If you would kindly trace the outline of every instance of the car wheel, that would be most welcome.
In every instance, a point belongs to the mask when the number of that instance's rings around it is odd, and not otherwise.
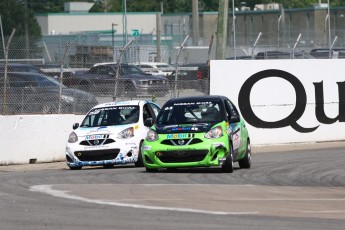
[[[106,164],[102,166],[104,167],[103,168],[109,169],[114,167],[114,165],[112,164]]]
[[[251,147],[250,142],[248,139],[247,144],[246,153],[244,158],[240,160],[239,159],[239,164],[240,168],[250,168],[251,166]]]
[[[139,145],[139,149],[137,162],[135,162],[135,166],[138,167],[143,167],[144,165],[142,155],[142,147],[143,141],[141,141]]]
[[[232,173],[234,171],[233,154],[233,150],[231,145],[230,147],[230,151],[227,156],[225,161],[222,166],[222,170],[227,173]]]
[[[154,168],[150,168],[146,167],[146,172],[158,172],[158,169]]]
[[[82,166],[72,167],[70,165],[70,168],[69,166],[70,170],[79,170],[83,167]]]

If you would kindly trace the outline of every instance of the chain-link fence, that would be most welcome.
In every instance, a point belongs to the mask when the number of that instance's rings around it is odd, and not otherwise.
[[[7,64],[5,64],[5,50],[0,50],[0,94],[1,114],[54,113],[68,113],[83,114],[95,104],[114,100],[143,99],[152,100],[162,105],[172,97],[209,94],[209,59],[215,59],[216,49],[215,29],[216,25],[215,15],[205,14],[200,16],[200,38],[189,37],[193,34],[190,16],[166,16],[162,28],[161,41],[153,34],[142,34],[138,37],[128,36],[129,45],[124,43],[122,35],[89,33],[79,33],[64,35],[51,35],[40,37],[32,37],[14,36],[10,45],[8,36],[1,41],[8,46]],[[225,53],[225,59],[340,58],[345,57],[344,40],[345,8],[331,11],[331,17],[326,16],[326,11],[298,10],[266,12],[236,12],[235,29],[233,19],[229,16],[227,43]],[[327,26],[329,18],[332,18],[330,30]]]

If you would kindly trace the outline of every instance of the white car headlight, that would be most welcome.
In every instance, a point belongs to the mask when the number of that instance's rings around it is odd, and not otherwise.
[[[223,135],[222,127],[220,126],[218,126],[212,129],[208,132],[205,134],[205,138],[212,139],[222,137]]]
[[[124,130],[119,133],[118,132],[117,138],[121,139],[125,139],[130,138],[134,136],[134,129],[135,128],[132,127],[128,128]]]
[[[149,130],[146,137],[146,140],[152,142],[158,140],[158,138],[159,138],[157,133],[153,130]]]
[[[69,103],[70,103],[74,102],[74,98],[70,96],[62,95],[61,94],[61,99],[66,102]]]
[[[69,143],[74,143],[78,141],[78,137],[75,132],[71,132],[73,133],[70,133],[68,140]]]

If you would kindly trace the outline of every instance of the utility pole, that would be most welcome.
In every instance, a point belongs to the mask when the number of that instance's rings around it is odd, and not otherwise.
[[[197,0],[192,0],[192,14],[193,38],[193,45],[197,46],[199,42],[199,12],[198,7],[199,1]]]
[[[160,62],[161,60],[161,13],[157,13],[156,16],[156,43],[157,45],[156,54],[157,52],[156,57],[156,62]]]
[[[225,51],[226,43],[227,31],[228,11],[229,0],[219,0],[218,18],[216,38],[216,58],[217,60],[221,60],[225,58]]]
[[[28,22],[28,4],[27,0],[25,0],[25,17],[24,21],[25,20],[24,24],[25,32],[25,49],[26,59],[30,58],[29,57],[30,52],[29,51],[29,39]]]

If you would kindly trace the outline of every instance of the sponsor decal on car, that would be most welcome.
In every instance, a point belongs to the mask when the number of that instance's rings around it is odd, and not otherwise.
[[[99,135],[89,135],[85,136],[85,140],[90,140],[103,139],[108,137],[108,135],[103,135],[97,134]]]
[[[194,136],[194,134],[187,134],[184,133],[180,134],[167,134],[166,138],[169,139],[176,139],[189,138],[193,138]]]
[[[143,146],[143,150],[151,150],[152,148],[152,146]]]
[[[183,151],[187,150],[188,151],[192,151],[197,149],[195,148],[181,148],[175,149],[177,148],[171,149],[173,148],[168,148],[165,150],[170,151],[177,151],[175,150]]]
[[[224,143],[222,142],[214,142],[216,143],[212,143],[212,146],[216,148],[219,147],[224,147]]]
[[[190,131],[191,129],[191,127],[175,127],[177,128],[172,128],[171,131]]]
[[[103,145],[96,145],[94,146],[86,146],[83,148],[84,150],[97,149],[104,149],[109,148],[109,146]]]

